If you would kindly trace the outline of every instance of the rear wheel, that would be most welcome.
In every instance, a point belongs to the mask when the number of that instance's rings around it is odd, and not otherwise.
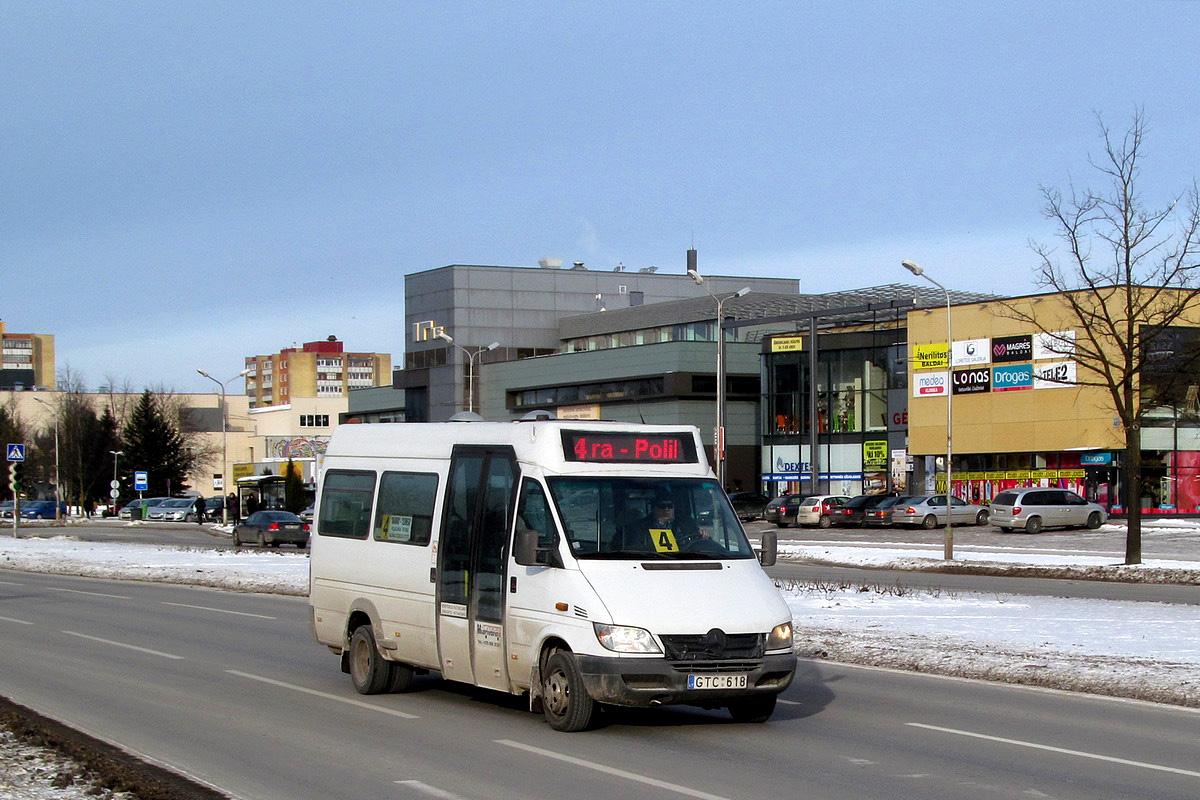
[[[383,692],[390,684],[392,673],[387,662],[378,651],[370,624],[363,625],[356,629],[351,637],[348,662],[352,681],[357,692],[361,694],[377,694]]]
[[[773,713],[776,705],[777,695],[772,694],[744,698],[730,703],[728,709],[731,718],[737,722],[752,723],[759,723],[767,721]]]
[[[573,653],[560,651],[549,656],[543,676],[543,704],[545,717],[553,729],[565,732],[583,731],[590,727],[597,705],[587,692]]]
[[[831,527],[832,522],[829,516],[824,514],[819,517],[818,524],[819,528],[827,528]]]
[[[1088,517],[1086,524],[1086,527],[1091,530],[1097,529],[1102,525],[1100,512],[1093,511]]]
[[[935,515],[929,514],[922,521],[922,527],[928,530],[935,529],[938,525],[937,520]]]
[[[1030,534],[1036,534],[1041,532],[1043,528],[1041,517],[1033,516],[1028,519],[1025,525],[1025,531]]]

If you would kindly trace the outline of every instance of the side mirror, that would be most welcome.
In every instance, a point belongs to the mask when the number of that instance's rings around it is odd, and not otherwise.
[[[762,566],[767,567],[774,566],[777,560],[778,542],[778,534],[774,531],[764,531],[761,537],[761,549],[759,555],[759,560]]]
[[[524,566],[534,566],[538,564],[537,558],[538,550],[538,535],[537,531],[525,528],[519,528],[516,532],[514,538],[514,558],[517,564]]]

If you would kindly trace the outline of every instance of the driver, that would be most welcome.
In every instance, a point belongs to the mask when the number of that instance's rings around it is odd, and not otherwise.
[[[677,520],[673,497],[667,492],[659,492],[655,497],[650,513],[642,521],[653,549],[660,552],[671,552],[680,550],[690,543],[706,535],[698,531],[696,526],[687,521]]]

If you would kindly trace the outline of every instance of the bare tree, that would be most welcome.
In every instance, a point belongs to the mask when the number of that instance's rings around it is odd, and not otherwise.
[[[1042,187],[1043,214],[1054,226],[1062,248],[1030,242],[1040,261],[1034,277],[1038,287],[1062,294],[1069,322],[1077,327],[1073,343],[1062,339],[1063,351],[1071,350],[1078,368],[1076,384],[1104,388],[1124,432],[1124,503],[1128,516],[1125,564],[1141,564],[1142,424],[1150,410],[1170,404],[1178,405],[1180,386],[1200,383],[1195,376],[1200,348],[1174,349],[1167,359],[1162,358],[1162,343],[1182,327],[1195,327],[1200,304],[1196,289],[1200,265],[1194,263],[1200,253],[1200,196],[1194,179],[1191,188],[1157,209],[1147,208],[1138,190],[1147,120],[1138,109],[1124,134],[1115,134],[1097,117],[1104,148],[1103,156],[1088,162],[1108,183],[1102,190],[1070,188],[1068,197],[1056,189]],[[1053,334],[1028,308],[1005,302],[1006,313],[1054,339]]]

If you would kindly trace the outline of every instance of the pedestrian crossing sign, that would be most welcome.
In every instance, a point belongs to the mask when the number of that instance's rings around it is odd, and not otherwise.
[[[23,462],[25,459],[25,445],[21,444],[15,444],[11,443],[7,445],[7,460],[10,462]]]

